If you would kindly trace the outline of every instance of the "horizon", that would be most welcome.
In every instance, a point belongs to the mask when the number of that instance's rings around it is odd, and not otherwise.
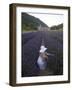
[[[61,24],[65,21],[64,20],[63,14],[58,14],[46,13],[34,13],[28,12],[30,13],[24,12],[34,17],[39,19],[43,22],[49,27],[50,27]]]

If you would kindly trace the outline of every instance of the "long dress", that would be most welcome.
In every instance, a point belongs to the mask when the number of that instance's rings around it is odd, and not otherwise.
[[[40,70],[45,70],[47,65],[47,63],[45,59],[40,56],[39,56],[37,61],[38,67],[39,65]]]

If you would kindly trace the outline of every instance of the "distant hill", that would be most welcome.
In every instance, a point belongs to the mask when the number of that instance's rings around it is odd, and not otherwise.
[[[52,26],[52,27],[49,28],[52,30],[61,30],[59,29],[63,30],[63,22],[62,24]]]
[[[44,27],[48,27],[46,24],[39,19],[33,16],[26,13],[22,13],[22,31],[27,31],[34,30],[38,30],[38,26],[42,25],[40,26]]]

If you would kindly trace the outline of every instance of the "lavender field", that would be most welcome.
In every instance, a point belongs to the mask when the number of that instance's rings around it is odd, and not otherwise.
[[[41,76],[45,75],[43,76],[54,75],[63,75],[63,33],[62,29],[61,31],[56,30],[56,31],[51,30],[53,31],[38,31],[34,32],[22,33],[22,70],[21,68],[22,74],[21,72],[22,77],[37,76]],[[46,73],[41,74],[40,71],[40,70],[37,64],[37,60],[39,56],[39,52],[42,41],[43,39],[44,41],[45,47],[47,48],[47,52],[50,53],[51,53],[55,56],[49,56],[47,63],[47,68],[45,72]]]

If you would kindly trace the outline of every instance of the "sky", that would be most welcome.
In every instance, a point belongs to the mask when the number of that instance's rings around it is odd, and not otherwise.
[[[60,24],[64,22],[64,19],[63,14],[57,14],[47,13],[43,14],[45,13],[37,13],[39,14],[35,13],[28,13],[28,14],[40,19],[42,21],[50,27],[56,25]]]

